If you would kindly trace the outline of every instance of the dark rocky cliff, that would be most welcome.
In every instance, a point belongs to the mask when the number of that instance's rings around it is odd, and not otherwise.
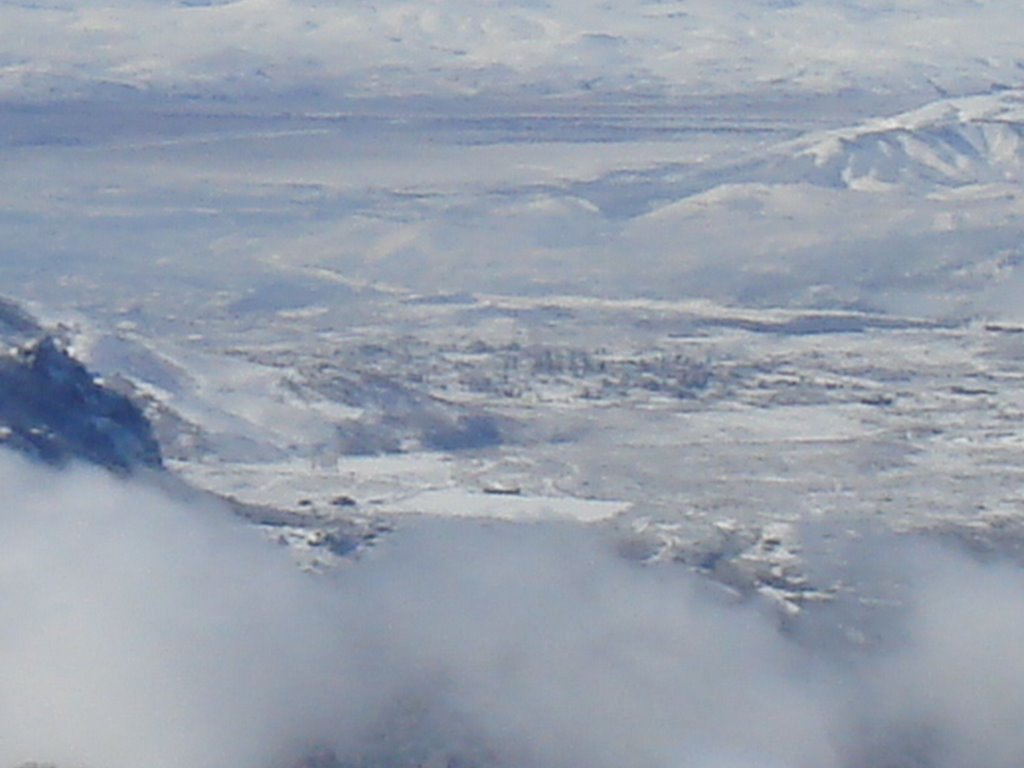
[[[0,353],[0,443],[49,464],[61,466],[74,461],[86,461],[124,474],[142,468],[162,467],[161,453],[150,424],[138,406],[128,398],[102,385],[53,336],[43,336]],[[19,323],[24,331],[32,330],[31,326]]]

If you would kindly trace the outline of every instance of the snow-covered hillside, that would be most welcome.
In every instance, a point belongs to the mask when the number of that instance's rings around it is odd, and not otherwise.
[[[894,184],[913,187],[927,193],[943,186],[954,187],[970,185],[1019,184],[1024,170],[1024,90],[1007,90],[987,95],[937,101],[915,110],[888,118],[874,119],[855,127],[827,132],[824,136],[814,136],[786,149],[793,153],[772,163],[763,178],[837,186],[868,191],[883,191]]]
[[[929,4],[831,0],[717,2],[712,0],[600,3],[582,0],[551,2],[484,2],[380,0],[356,3],[231,0],[204,2],[117,1],[86,5],[50,2],[7,3],[0,10],[0,30],[6,55],[0,73],[0,88],[9,97],[122,97],[156,92],[217,99],[300,95],[325,102],[328,110],[338,98],[403,96],[585,96],[604,93],[641,101],[681,93],[730,93],[793,87],[806,92],[962,90],[1015,81],[1019,76],[1021,11],[1011,3],[982,3],[957,0]]]
[[[1020,768],[1024,640],[1024,193],[1024,6],[993,0],[481,0],[0,0],[0,720],[0,765],[108,768],[662,768]]]

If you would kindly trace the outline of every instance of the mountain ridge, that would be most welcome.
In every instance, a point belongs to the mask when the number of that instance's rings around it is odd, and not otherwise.
[[[40,336],[17,345],[0,355],[0,444],[47,464],[63,466],[74,461],[82,461],[101,466],[117,473],[127,474],[142,469],[162,469],[163,463],[160,448],[148,419],[131,399],[108,388],[72,356],[64,344],[55,336],[45,332]],[[11,302],[0,300],[0,321],[17,336],[41,329],[30,317]]]

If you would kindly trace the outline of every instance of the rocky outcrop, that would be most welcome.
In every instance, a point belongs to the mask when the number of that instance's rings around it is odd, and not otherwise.
[[[48,464],[60,466],[76,461],[85,461],[121,473],[128,473],[141,468],[158,468],[162,466],[161,453],[150,424],[138,406],[128,398],[104,386],[52,336],[45,337],[17,346],[0,355],[0,443]]]
[[[22,342],[39,337],[43,334],[43,330],[31,316],[15,303],[0,296],[0,339],[9,342]]]

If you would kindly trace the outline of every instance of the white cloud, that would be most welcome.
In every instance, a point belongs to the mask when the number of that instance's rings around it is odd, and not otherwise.
[[[58,475],[5,455],[0,460],[5,509],[0,528],[0,766],[35,760],[108,768],[282,765],[312,745],[382,764],[412,764],[431,755],[459,755],[482,764],[561,766],[831,766],[901,764],[955,768],[1016,765],[1024,746],[1017,726],[1024,672],[1019,656],[1024,578],[1016,568],[974,565],[960,557],[889,550],[874,555],[905,558],[911,608],[887,628],[882,648],[850,664],[785,639],[767,613],[717,600],[679,568],[644,568],[619,560],[594,528],[486,525],[455,521],[408,527],[356,566],[327,579],[295,572],[281,553],[216,508],[188,508],[151,490],[82,469]]]

